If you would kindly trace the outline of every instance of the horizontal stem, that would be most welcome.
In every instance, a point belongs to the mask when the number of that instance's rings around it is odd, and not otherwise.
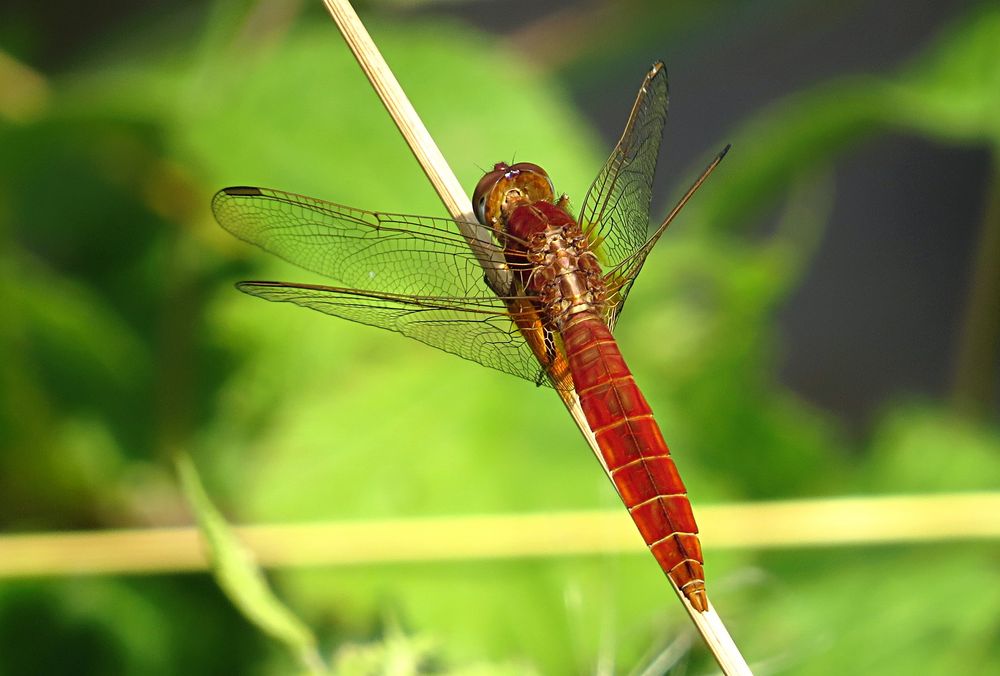
[[[265,567],[349,565],[587,555],[613,553],[646,553],[646,548],[624,510],[481,516],[466,516],[243,526],[235,529]],[[1000,492],[911,496],[861,497],[698,506],[705,549],[761,549],[872,545],[1000,538]],[[78,574],[124,574],[202,570],[207,567],[196,528],[155,528],[151,529],[7,535],[0,538],[0,578]]]

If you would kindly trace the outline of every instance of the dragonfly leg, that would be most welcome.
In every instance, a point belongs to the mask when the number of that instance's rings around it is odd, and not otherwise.
[[[544,333],[543,343],[545,352],[543,366],[538,375],[536,382],[536,386],[541,386],[554,375],[553,369],[556,367],[558,355],[554,332],[547,329],[543,329]]]

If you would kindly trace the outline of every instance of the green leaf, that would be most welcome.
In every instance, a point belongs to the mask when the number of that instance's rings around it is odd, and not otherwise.
[[[118,383],[134,380],[140,365],[146,363],[150,357],[140,339],[100,294],[74,278],[54,271],[18,252],[0,257],[0,284],[7,313],[21,318],[35,339],[49,342],[58,347],[63,354],[76,356],[83,364],[97,366],[102,376],[108,376]],[[5,326],[0,333],[7,333],[11,327]]]
[[[310,629],[286,606],[274,594],[255,561],[252,552],[239,541],[205,492],[193,463],[187,455],[179,454],[175,460],[184,493],[195,512],[206,547],[212,572],[223,591],[246,618],[263,632],[282,643],[300,660],[309,673],[320,674],[327,673],[316,647],[317,641]]]
[[[685,210],[684,218],[724,230],[742,228],[755,222],[754,216],[777,203],[790,184],[823,171],[835,159],[874,134],[903,131],[948,142],[987,143],[1000,148],[1000,9],[983,7],[955,23],[919,57],[889,77],[854,76],[828,81],[774,103],[725,136],[734,145],[721,169]]]
[[[996,147],[1000,146],[1000,7],[984,5],[980,10],[971,12],[943,34],[931,50],[906,69],[895,88],[891,91],[886,107],[893,119],[933,137],[968,142],[988,140]]]

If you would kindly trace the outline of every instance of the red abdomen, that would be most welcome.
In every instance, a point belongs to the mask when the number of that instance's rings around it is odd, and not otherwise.
[[[704,580],[703,559],[695,522],[685,488],[650,408],[637,386],[607,326],[596,316],[587,313],[584,318],[574,318],[562,332],[568,363],[583,411],[595,435],[614,484],[646,543],[664,571],[682,591],[696,609],[703,612],[708,609]]]

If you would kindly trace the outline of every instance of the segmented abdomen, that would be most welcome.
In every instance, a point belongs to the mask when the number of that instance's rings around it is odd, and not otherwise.
[[[708,609],[704,580],[703,559],[695,522],[685,488],[650,408],[637,386],[607,326],[596,316],[588,312],[585,317],[574,317],[562,332],[569,366],[582,408],[595,435],[614,484],[646,543],[664,571],[682,591],[696,609],[703,612]]]

